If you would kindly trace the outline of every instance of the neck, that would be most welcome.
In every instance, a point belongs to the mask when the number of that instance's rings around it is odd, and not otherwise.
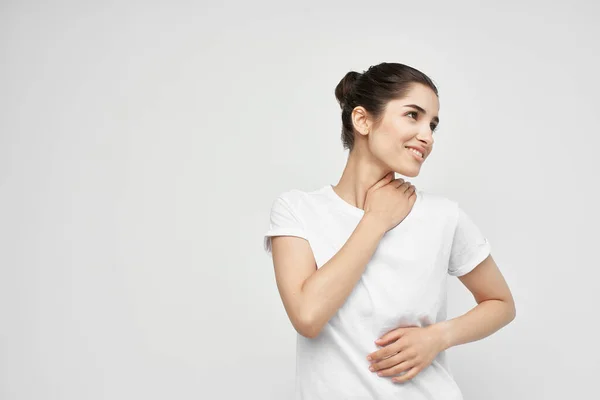
[[[385,176],[391,169],[384,165],[374,158],[370,152],[363,151],[357,146],[349,153],[346,165],[338,184],[333,187],[336,193],[343,199],[350,204],[360,209],[364,209],[364,205],[367,192],[371,187]]]

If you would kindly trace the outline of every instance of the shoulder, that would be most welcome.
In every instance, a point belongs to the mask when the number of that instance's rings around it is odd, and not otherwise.
[[[281,192],[277,197],[277,199],[281,199],[290,204],[296,204],[301,201],[306,196],[306,192],[302,190],[298,189],[288,189],[288,190]]]
[[[427,190],[423,190],[417,189],[418,202],[420,201],[421,206],[428,215],[444,216],[452,218],[456,217],[458,210],[458,203],[454,200],[442,194]]]
[[[286,190],[282,192],[277,196],[276,201],[282,201],[288,204],[291,208],[296,209],[300,209],[305,205],[321,201],[325,198],[324,193],[326,189],[326,186],[315,189],[306,190],[294,188]]]

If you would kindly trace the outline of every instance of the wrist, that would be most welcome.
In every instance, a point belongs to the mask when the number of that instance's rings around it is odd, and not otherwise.
[[[380,219],[375,217],[371,212],[365,212],[360,222],[362,224],[368,227],[369,232],[375,232],[380,238],[386,233],[386,229],[380,221]]]
[[[429,327],[433,334],[440,350],[440,351],[444,351],[448,349],[452,346],[450,336],[451,336],[450,331],[450,323],[446,320],[429,326]]]

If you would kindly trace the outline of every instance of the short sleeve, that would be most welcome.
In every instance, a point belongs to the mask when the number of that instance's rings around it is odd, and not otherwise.
[[[491,250],[491,246],[489,242],[469,216],[458,205],[456,224],[454,232],[448,268],[448,274],[454,276],[462,276],[473,270],[477,265],[487,258]]]
[[[271,238],[274,236],[294,236],[306,239],[304,228],[302,222],[292,208],[289,202],[284,199],[284,197],[280,196],[273,202],[270,213],[270,222],[268,231],[265,233],[263,245],[264,249],[267,253],[271,254],[272,250],[271,243]]]

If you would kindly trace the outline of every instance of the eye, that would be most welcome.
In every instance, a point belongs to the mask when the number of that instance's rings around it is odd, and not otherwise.
[[[430,124],[430,126],[432,133],[436,132],[438,125],[434,123]],[[406,114],[406,115],[410,117],[412,113],[413,114],[415,115],[414,119],[417,119],[418,115],[418,112],[416,111],[411,111]]]

